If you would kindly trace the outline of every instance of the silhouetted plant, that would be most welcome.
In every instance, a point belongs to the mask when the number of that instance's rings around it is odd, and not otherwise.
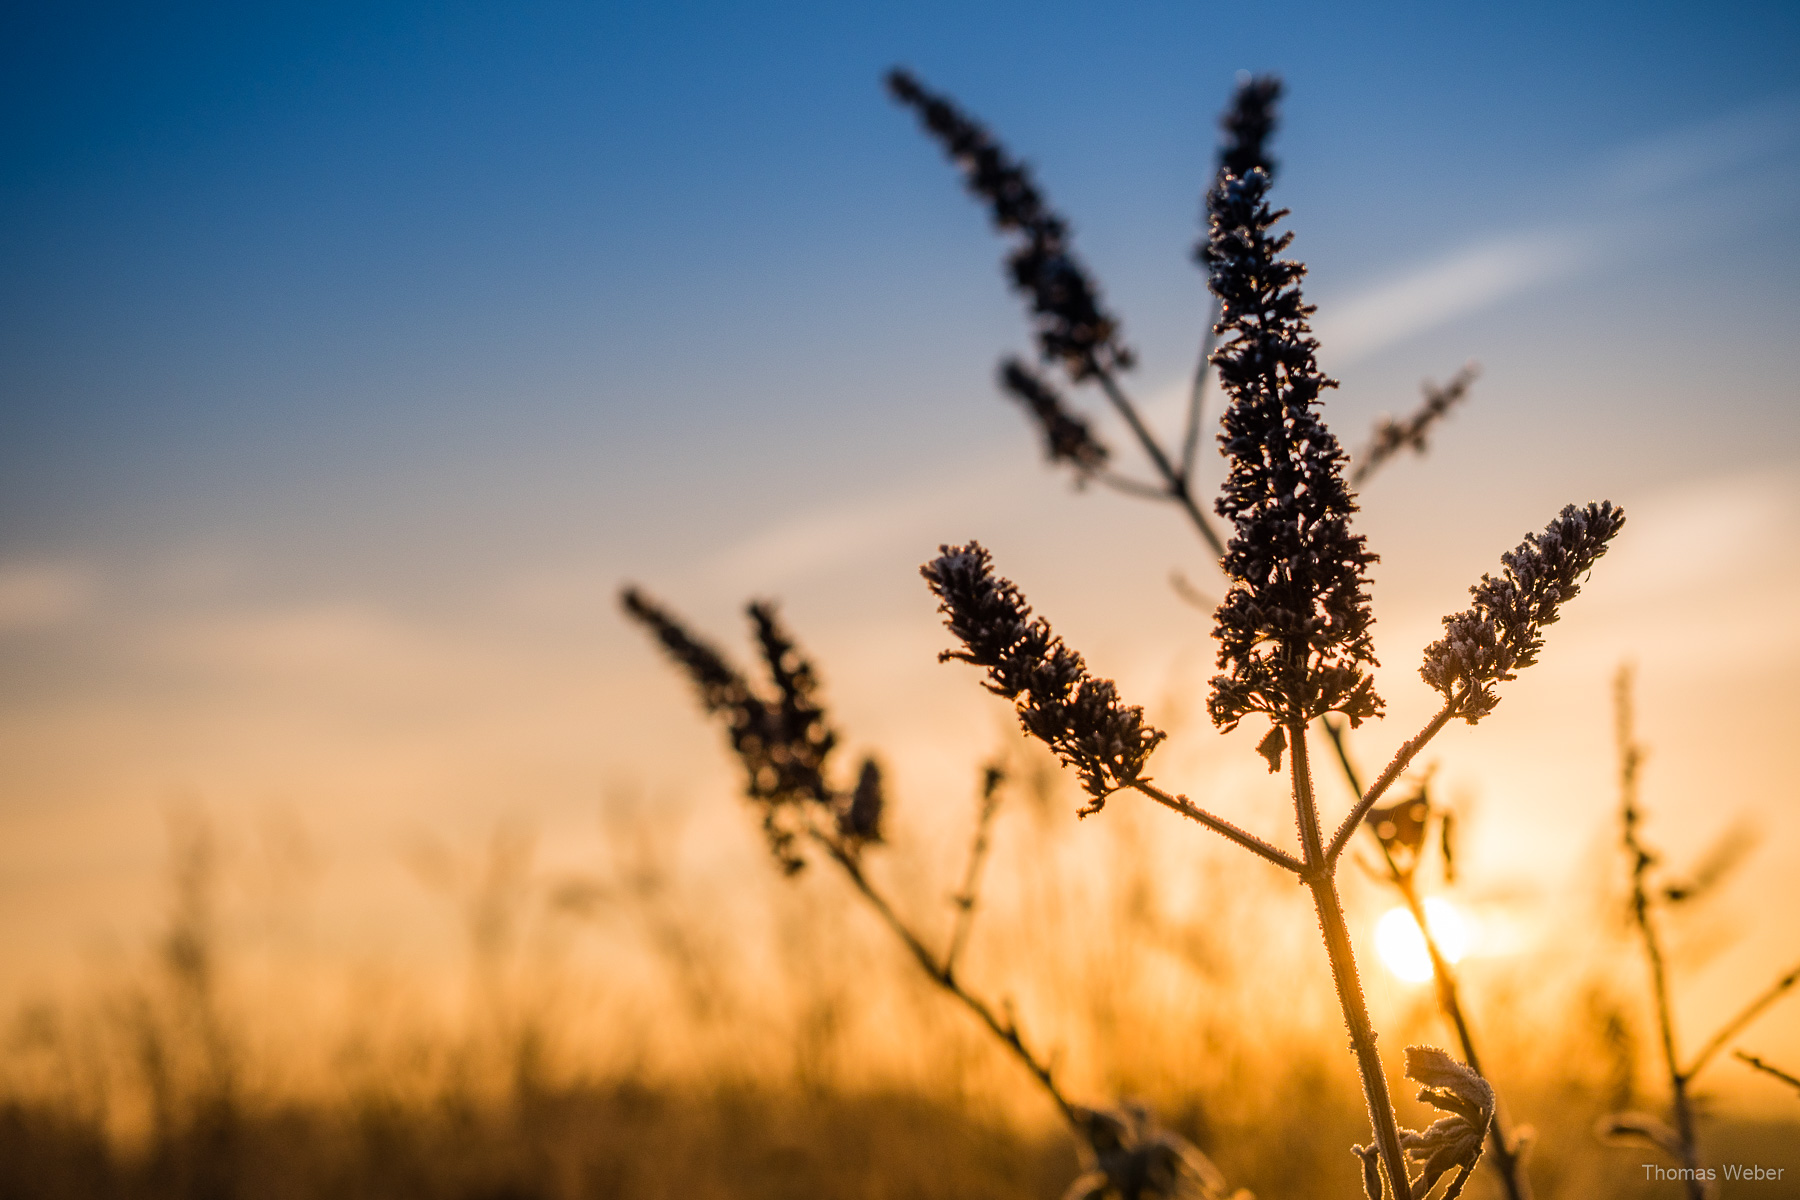
[[[1014,359],[1004,360],[1001,374],[1002,388],[1028,406],[1043,433],[1047,459],[1072,466],[1079,484],[1096,479],[1132,496],[1182,502],[1202,537],[1217,555],[1227,553],[1213,525],[1192,502],[1206,386],[1213,373],[1213,356],[1221,314],[1221,298],[1215,295],[1192,385],[1178,457],[1162,447],[1110,374],[1092,372],[1138,437],[1162,478],[1161,486],[1144,483],[1109,470],[1110,450],[1049,382]],[[1215,181],[1259,171],[1271,177],[1275,166],[1266,146],[1277,125],[1276,103],[1283,91],[1279,78],[1244,74],[1219,124],[1223,132]],[[1401,422],[1383,417],[1353,474],[1352,483],[1366,482],[1402,448],[1424,452],[1428,431],[1467,395],[1478,370],[1471,362],[1442,387],[1425,383],[1425,404]],[[1402,879],[1388,859],[1388,879],[1413,911],[1433,966],[1439,1004],[1471,1064],[1480,1061],[1454,972],[1422,914],[1422,898],[1411,876]],[[1522,1168],[1521,1145],[1498,1112],[1493,1123],[1494,1158],[1510,1200],[1529,1200],[1530,1189]],[[1363,789],[1343,744],[1342,731],[1324,721],[1351,791],[1359,796]],[[1210,610],[1217,605],[1177,571],[1171,576],[1178,593],[1197,607]],[[1277,725],[1261,745],[1275,771],[1285,735]],[[1195,257],[1205,266],[1213,253],[1209,237],[1196,246]],[[1446,847],[1450,846],[1448,813],[1439,829]],[[983,144],[992,147],[992,138],[983,130]]]
[[[1787,971],[1730,1018],[1684,1063],[1679,1054],[1676,1025],[1659,920],[1661,910],[1689,904],[1711,891],[1725,876],[1739,855],[1731,835],[1688,880],[1666,881],[1659,877],[1660,856],[1645,843],[1640,829],[1644,818],[1638,795],[1644,748],[1636,741],[1631,668],[1622,666],[1615,677],[1614,697],[1623,844],[1631,871],[1630,910],[1645,951],[1664,1067],[1669,1083],[1671,1125],[1654,1115],[1640,1112],[1614,1112],[1601,1120],[1597,1131],[1604,1140],[1659,1150],[1673,1160],[1691,1200],[1705,1200],[1715,1192],[1700,1164],[1692,1087],[1695,1078],[1713,1058],[1759,1015],[1800,981],[1800,964]],[[1777,1078],[1790,1078],[1741,1052],[1739,1057]]]
[[[1203,258],[1220,305],[1220,346],[1211,356],[1230,401],[1220,439],[1232,467],[1216,511],[1236,529],[1222,564],[1231,586],[1215,617],[1222,674],[1214,679],[1209,707],[1215,724],[1228,731],[1253,712],[1271,719],[1259,750],[1277,770],[1286,753],[1301,844],[1298,857],[1152,784],[1144,769],[1161,736],[1120,700],[1113,683],[1089,675],[1080,657],[1031,614],[1017,586],[992,574],[990,556],[977,544],[946,548],[922,570],[963,649],[945,654],[987,669],[990,689],[1014,701],[1026,733],[1040,738],[1080,773],[1093,812],[1116,790],[1138,790],[1296,874],[1311,891],[1368,1105],[1374,1140],[1358,1150],[1370,1196],[1421,1197],[1453,1169],[1446,1196],[1461,1193],[1493,1121],[1494,1093],[1478,1074],[1428,1047],[1409,1052],[1409,1073],[1429,1085],[1424,1097],[1455,1113],[1425,1132],[1402,1134],[1395,1118],[1335,884],[1336,862],[1354,831],[1423,746],[1455,716],[1476,722],[1498,703],[1493,687],[1535,661],[1548,625],[1624,520],[1609,504],[1570,508],[1503,558],[1504,575],[1477,583],[1471,610],[1445,619],[1447,637],[1427,648],[1421,675],[1445,697],[1442,709],[1402,748],[1326,842],[1313,793],[1305,730],[1313,719],[1338,711],[1354,724],[1382,713],[1367,668],[1374,666],[1365,570],[1375,558],[1349,526],[1355,507],[1341,476],[1347,458],[1314,410],[1331,381],[1318,370],[1299,282],[1305,267],[1281,256],[1292,236],[1274,231],[1283,214],[1266,204],[1268,175],[1255,167],[1245,176],[1223,175],[1210,193],[1211,237]],[[1446,1089],[1445,1062],[1466,1075],[1464,1090]],[[1409,1157],[1423,1168],[1416,1182],[1408,1169]]]
[[[1191,1143],[1155,1125],[1143,1108],[1093,1109],[1072,1102],[1057,1081],[1051,1064],[1028,1046],[1009,1001],[996,1009],[969,989],[955,973],[977,910],[981,875],[1004,774],[996,763],[982,769],[980,807],[946,949],[939,955],[869,877],[863,851],[877,842],[886,802],[875,760],[865,760],[853,789],[839,790],[830,785],[826,757],[838,741],[817,698],[817,675],[766,603],[747,606],[775,694],[762,695],[717,651],[634,587],[620,597],[626,612],[652,632],[695,685],[703,707],[724,720],[733,749],[746,771],[746,796],[760,811],[773,855],[788,876],[805,868],[804,846],[810,845],[834,862],[934,984],[957,999],[1035,1078],[1067,1122],[1089,1167],[1067,1196],[1140,1200],[1226,1200],[1228,1193],[1218,1170]],[[1079,658],[1048,635],[1047,625],[1031,622],[1016,593],[992,588],[973,603],[996,633],[979,644],[1023,706],[1033,709],[1036,731],[1101,790],[1140,762],[1161,735],[1142,727],[1138,710],[1121,709],[1106,683],[1088,678]],[[986,570],[973,564],[948,576],[977,587]]]
[[[1071,465],[1080,484],[1094,478],[1130,495],[1182,503],[1205,542],[1218,556],[1228,554],[1215,528],[1193,502],[1205,392],[1212,373],[1223,298],[1215,295],[1192,384],[1178,457],[1160,444],[1113,376],[1101,370],[1070,373],[1076,383],[1095,378],[1138,437],[1163,481],[1157,487],[1108,470],[1110,451],[1050,383],[1012,358],[1002,363],[1002,388],[1027,405],[1043,432],[1048,460]],[[1223,132],[1215,181],[1258,173],[1271,177],[1275,166],[1266,146],[1277,125],[1276,103],[1283,89],[1277,77],[1242,75],[1220,123]],[[1426,383],[1424,405],[1402,421],[1382,419],[1351,479],[1360,486],[1404,447],[1423,453],[1430,429],[1467,395],[1478,370],[1471,362],[1442,387]],[[1389,861],[1389,880],[1414,912],[1433,967],[1440,1006],[1471,1064],[1480,1061],[1453,971],[1422,915],[1422,899],[1412,878],[1401,879]],[[1530,1190],[1523,1171],[1520,1144],[1497,1113],[1493,1126],[1495,1161],[1511,1200],[1529,1200]],[[1362,789],[1337,730],[1326,723],[1351,790],[1360,796]],[[1177,590],[1198,608],[1215,606],[1178,571],[1172,578]],[[1276,724],[1261,746],[1275,771],[1286,733]],[[1205,266],[1214,253],[1209,237],[1196,246],[1195,257]],[[981,145],[993,148],[992,137],[982,130]],[[944,113],[954,112],[947,101],[937,99]],[[958,113],[957,129],[972,124]],[[983,196],[995,189],[974,187]]]

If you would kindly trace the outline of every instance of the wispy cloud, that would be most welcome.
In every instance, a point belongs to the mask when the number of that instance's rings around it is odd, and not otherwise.
[[[1652,197],[1782,152],[1800,138],[1800,97],[1785,96],[1728,114],[1673,129],[1630,144],[1600,158],[1599,187],[1617,199]]]
[[[92,599],[94,584],[91,572],[79,566],[49,563],[17,563],[0,565],[0,634],[47,628],[65,623],[85,610]]]
[[[1479,238],[1322,307],[1316,324],[1333,366],[1341,368],[1400,341],[1555,280],[1584,271],[1634,248],[1667,247],[1686,222],[1664,210],[1677,194],[1727,171],[1741,172],[1754,163],[1787,154],[1800,138],[1800,98],[1788,96],[1628,144],[1598,158],[1598,170],[1563,189],[1574,201],[1565,220]],[[1603,213],[1598,220],[1577,213]]]
[[[1570,231],[1543,231],[1510,235],[1465,246],[1322,310],[1315,324],[1334,366],[1358,360],[1402,339],[1480,309],[1530,287],[1576,271],[1593,255],[1593,243]]]
[[[977,510],[983,500],[1012,490],[1012,484],[984,466],[979,478],[929,484],[808,510],[776,522],[716,555],[703,570],[709,581],[739,590],[768,588],[867,554],[872,556],[903,542],[911,552],[942,537],[947,519]]]

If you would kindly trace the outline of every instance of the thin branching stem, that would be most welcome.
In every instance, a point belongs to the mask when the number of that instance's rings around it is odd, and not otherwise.
[[[1690,1081],[1725,1044],[1800,980],[1800,965],[1796,965],[1726,1023],[1702,1049],[1683,1073]]]
[[[1211,366],[1211,356],[1216,343],[1216,328],[1221,315],[1220,302],[1217,297],[1213,297],[1191,386],[1181,454],[1181,477],[1192,481],[1195,469],[1203,411],[1203,402]]]
[[[1699,1178],[1694,1120],[1688,1090],[1689,1079],[1681,1070],[1675,1042],[1674,1021],[1665,960],[1654,916],[1647,877],[1656,859],[1639,838],[1638,777],[1644,751],[1635,739],[1631,699],[1631,671],[1623,667],[1615,680],[1615,715],[1624,845],[1632,862],[1632,913],[1643,941],[1649,966],[1659,1029],[1659,1040],[1671,1088],[1671,1103],[1690,1200],[1705,1200],[1705,1190]]]
[[[1012,1015],[1002,1018],[985,1002],[961,986],[947,960],[940,961],[867,878],[856,855],[833,836],[812,826],[807,833],[842,869],[859,892],[910,952],[921,969],[935,984],[961,1001],[1023,1064],[1057,1106],[1065,1120],[1079,1137],[1080,1129],[1075,1107],[1056,1084],[1052,1069],[1028,1048]]]
[[[1183,508],[1216,557],[1223,559],[1225,552],[1224,544],[1218,533],[1194,499],[1186,472],[1176,468],[1154,435],[1144,423],[1135,406],[1119,385],[1112,372],[1096,363],[1092,365],[1093,374],[1109,401],[1126,421],[1165,483],[1167,496]]]
[[[1368,812],[1408,767],[1416,756],[1456,713],[1458,704],[1452,699],[1437,713],[1417,735],[1402,745],[1388,765],[1370,786],[1337,829],[1325,854],[1327,861],[1335,863]]]
[[[1457,978],[1429,925],[1425,907],[1412,872],[1400,870],[1386,841],[1375,837],[1390,884],[1401,894],[1423,938],[1431,962],[1439,1005],[1456,1032],[1467,1066],[1486,1078],[1468,1021],[1461,1005]],[[1510,1200],[1531,1200],[1530,1186],[1498,1103],[1488,1133],[1495,1161]],[[1346,780],[1354,794],[1362,793],[1359,775],[1348,754],[1341,727],[1324,718],[1320,721],[1331,741]],[[1451,1191],[1461,1191],[1460,1179]]]
[[[1242,828],[1199,807],[1184,795],[1172,794],[1156,786],[1148,780],[1137,780],[1129,786],[1169,808],[1201,824],[1270,862],[1298,875],[1306,869],[1301,861]]]
[[[952,935],[943,965],[946,974],[952,973],[972,930],[974,916],[978,901],[981,876],[990,845],[990,830],[999,806],[1003,776],[998,766],[989,766],[985,773],[979,814],[961,887],[953,899],[957,912]]]
[[[1400,1142],[1398,1126],[1356,966],[1352,943],[1335,883],[1335,861],[1327,856],[1322,841],[1307,752],[1305,722],[1297,719],[1287,723],[1293,798],[1304,859],[1302,878],[1312,893],[1336,988],[1361,1077],[1374,1136],[1393,1198],[1400,1200],[1411,1197],[1411,1187]]]
[[[1759,1057],[1738,1049],[1733,1055],[1738,1059],[1754,1069],[1767,1074],[1774,1078],[1791,1086],[1800,1092],[1800,1078],[1770,1064]]]
[[[1093,477],[1103,484],[1123,494],[1142,499],[1161,501],[1170,498],[1166,488],[1108,471],[1097,473]]]

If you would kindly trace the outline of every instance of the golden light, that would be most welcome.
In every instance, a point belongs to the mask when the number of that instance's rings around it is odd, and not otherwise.
[[[1380,959],[1394,975],[1407,982],[1424,982],[1432,979],[1433,969],[1424,938],[1410,911],[1404,907],[1395,907],[1382,917],[1376,926],[1376,944]],[[1465,955],[1469,946],[1469,930],[1462,916],[1447,900],[1434,897],[1424,900],[1426,918],[1440,951],[1448,962],[1455,963]]]

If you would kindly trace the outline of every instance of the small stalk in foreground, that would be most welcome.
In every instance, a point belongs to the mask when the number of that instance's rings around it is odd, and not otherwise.
[[[1615,677],[1614,700],[1623,845],[1631,865],[1631,913],[1645,952],[1657,1022],[1662,1059],[1669,1084],[1672,1128],[1656,1117],[1641,1113],[1615,1113],[1601,1120],[1598,1131],[1605,1141],[1648,1146],[1662,1151],[1684,1168],[1684,1183],[1690,1200],[1706,1200],[1711,1191],[1702,1179],[1692,1089],[1695,1078],[1732,1039],[1800,981],[1800,964],[1787,971],[1728,1020],[1685,1065],[1679,1055],[1676,1020],[1658,918],[1661,905],[1690,901],[1705,888],[1692,885],[1657,885],[1654,876],[1660,858],[1645,842],[1640,831],[1644,816],[1639,800],[1639,778],[1645,750],[1636,739],[1632,694],[1633,674],[1629,666],[1622,666]]]

